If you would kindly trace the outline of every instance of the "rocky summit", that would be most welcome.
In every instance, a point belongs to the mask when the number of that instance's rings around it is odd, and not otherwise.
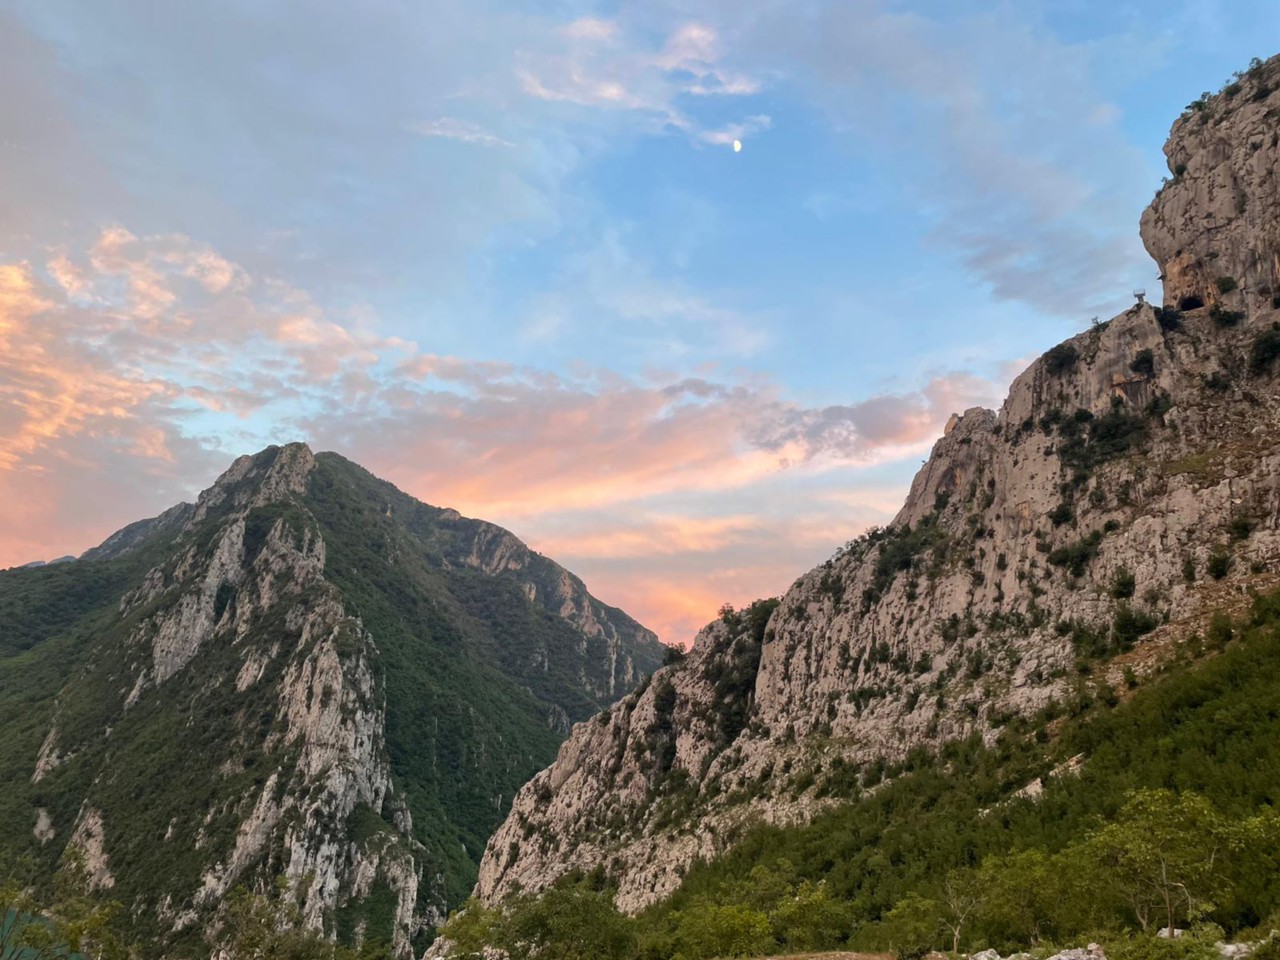
[[[600,872],[618,889],[617,905],[632,914],[675,892],[691,865],[722,855],[751,825],[803,823],[837,802],[830,786],[846,776],[977,734],[990,745],[1010,722],[1072,699],[1083,667],[1102,683],[1138,682],[1216,612],[1240,610],[1252,588],[1273,586],[1280,561],[1280,158],[1280,59],[1254,66],[1220,94],[1196,101],[1174,125],[1166,149],[1171,175],[1141,219],[1142,238],[1164,276],[1163,303],[1139,302],[1047,352],[1015,380],[999,412],[975,408],[951,419],[893,522],[850,543],[775,600],[725,613],[701,632],[687,657],[573,732],[553,764],[524,787],[484,854],[477,893],[490,904],[518,890],[541,890],[571,871]]]
[[[123,904],[139,937],[159,952],[206,952],[219,939],[220,905],[234,887],[266,892],[282,876],[299,899],[302,922],[347,942],[385,940],[400,957],[474,882],[479,854],[520,786],[549,761],[569,728],[625,695],[662,662],[664,650],[650,630],[591,596],[579,579],[499,527],[420,503],[345,459],[294,444],[239,458],[198,500],[121,530],[80,560],[0,573],[0,720],[6,733],[0,763],[8,787],[0,801],[0,851],[52,867],[70,850],[80,855],[92,884]]]

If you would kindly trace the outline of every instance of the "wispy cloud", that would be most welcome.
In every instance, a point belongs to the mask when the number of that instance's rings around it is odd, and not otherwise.
[[[442,117],[431,121],[408,124],[405,129],[422,136],[444,138],[487,147],[511,147],[515,144],[487,131],[476,123],[451,117]]]
[[[15,261],[0,266],[0,496],[25,505],[0,517],[0,564],[80,550],[128,521],[168,506],[168,497],[207,481],[217,460],[243,452],[200,437],[237,437],[246,445],[299,437],[346,454],[426,500],[513,525],[541,548],[565,553],[590,580],[600,576],[610,600],[644,612],[669,630],[687,630],[692,615],[661,611],[661,596],[704,617],[741,590],[779,589],[783,566],[797,557],[814,560],[839,544],[837,533],[868,521],[844,502],[808,495],[810,519],[792,509],[775,524],[751,518],[793,498],[766,493],[857,471],[926,449],[952,410],[992,396],[996,387],[965,374],[940,375],[917,391],[873,397],[849,406],[806,408],[767,380],[658,375],[642,379],[584,367],[569,375],[509,364],[432,354],[412,341],[379,335],[370,319],[348,320],[320,309],[303,290],[251,273],[209,247],[182,236],[140,236],[114,225],[79,252],[64,248],[43,265]],[[636,316],[688,311],[687,305],[643,303]],[[733,569],[739,571],[733,592],[706,606]],[[696,556],[708,562],[701,582],[687,564]],[[743,563],[764,549],[773,559]]]
[[[724,144],[749,132],[768,130],[771,118],[760,113],[717,128],[709,128],[680,106],[681,97],[742,97],[759,93],[764,85],[756,76],[725,66],[725,54],[718,29],[706,23],[688,22],[676,26],[657,49],[625,31],[618,22],[587,18],[570,23],[562,32],[563,44],[558,48],[524,52],[517,70],[525,94],[537,99],[635,114],[640,122],[656,130],[675,130],[703,143]]]

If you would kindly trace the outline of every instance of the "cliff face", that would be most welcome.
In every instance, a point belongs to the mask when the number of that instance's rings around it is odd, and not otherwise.
[[[1009,719],[1082,694],[1078,661],[1092,663],[1096,682],[1118,684],[1126,668],[1142,674],[1174,639],[1202,626],[1208,611],[1239,603],[1249,584],[1274,581],[1280,559],[1280,393],[1277,389],[1280,194],[1277,190],[1280,62],[1274,59],[1175,123],[1166,152],[1176,175],[1142,218],[1143,241],[1166,273],[1165,307],[1141,304],[1053,349],[1017,378],[999,413],[974,408],[953,421],[916,477],[902,510],[890,526],[853,542],[791,586],[774,611],[759,605],[704,628],[685,662],[659,671],[649,685],[574,731],[554,763],[526,786],[485,852],[477,892],[486,901],[547,885],[571,868],[602,868],[619,884],[619,906],[635,911],[674,891],[690,862],[722,852],[747,823],[801,821],[829,802],[850,767],[866,769],[977,731],[990,741]]]
[[[24,614],[33,638],[23,661],[43,687],[0,684],[0,713],[24,698],[25,713],[46,723],[14,724],[15,743],[0,758],[32,813],[0,836],[3,850],[28,848],[51,862],[66,844],[80,850],[94,883],[121,899],[148,936],[182,949],[217,939],[222,900],[237,885],[269,891],[274,877],[285,876],[307,923],[352,941],[386,937],[398,955],[409,955],[412,939],[473,881],[477,854],[519,785],[549,760],[568,725],[608,705],[661,663],[662,648],[649,631],[591,597],[580,581],[500,528],[419,503],[345,460],[296,444],[241,458],[197,501],[121,531],[74,565],[0,574],[0,599],[46,591],[54,606],[73,607],[52,585],[85,602],[47,630],[37,610]]]
[[[1174,124],[1165,150],[1172,179],[1166,182],[1142,218],[1142,238],[1149,253],[1161,268],[1166,302],[1178,306],[1224,303],[1265,310],[1280,291],[1280,225],[1275,218],[1280,196],[1275,167],[1280,115],[1274,93],[1280,80],[1276,59],[1255,65],[1216,96],[1196,101]]]

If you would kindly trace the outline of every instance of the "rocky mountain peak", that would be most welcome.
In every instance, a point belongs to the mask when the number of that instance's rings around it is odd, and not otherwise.
[[[289,495],[300,495],[306,492],[308,478],[316,463],[315,457],[308,445],[300,441],[281,446],[270,446],[256,454],[241,456],[208,488],[200,494],[189,526],[200,523],[214,511],[246,510],[286,499]]]
[[[1280,562],[1280,390],[1280,304],[1277,268],[1280,60],[1254,65],[1235,86],[1201,102],[1174,125],[1167,150],[1174,175],[1142,218],[1142,238],[1166,275],[1163,306],[1143,302],[1049,350],[1014,381],[999,412],[974,408],[953,419],[914,479],[902,510],[886,529],[870,531],[800,578],[777,602],[727,614],[701,632],[688,657],[590,723],[578,725],[553,765],[525,787],[485,853],[477,893],[487,901],[548,885],[569,870],[603,869],[618,886],[618,905],[635,912],[673,892],[690,863],[722,853],[750,824],[803,821],[837,800],[842,782],[865,781],[912,750],[976,735],[991,743],[1010,721],[1105,691],[1154,668],[1175,640],[1203,627],[1208,611],[1245,602],[1245,590],[1272,582]]]
[[[197,500],[121,530],[79,561],[66,587],[85,608],[64,634],[38,635],[29,662],[37,671],[23,703],[38,704],[40,735],[5,755],[27,759],[4,774],[31,794],[34,826],[0,837],[0,849],[38,837],[42,854],[54,859],[69,845],[81,853],[96,882],[119,895],[149,939],[186,953],[196,942],[216,943],[225,898],[236,886],[268,890],[272,877],[285,877],[307,924],[351,942],[384,938],[399,957],[411,955],[415,939],[470,887],[483,843],[522,783],[549,760],[569,726],[618,699],[661,663],[664,650],[649,630],[591,596],[580,580],[500,527],[424,504],[335,454],[318,454],[295,442],[238,458]],[[0,573],[0,590],[25,598],[65,582],[40,568]]]
[[[1224,305],[1232,309],[1269,306],[1280,290],[1280,181],[1277,177],[1276,152],[1280,112],[1280,56],[1257,62],[1220,92],[1194,101],[1174,124],[1164,150],[1172,178],[1167,180],[1141,219],[1142,242],[1162,271],[1165,304],[1183,309]]]

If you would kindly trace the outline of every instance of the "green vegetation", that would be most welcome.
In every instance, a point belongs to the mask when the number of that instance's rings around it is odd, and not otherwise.
[[[119,931],[120,903],[103,899],[93,894],[81,860],[70,856],[60,870],[48,896],[42,897],[32,892],[33,863],[24,860],[6,875],[0,872],[0,960],[128,960],[131,954]]]
[[[393,952],[387,943],[375,940],[366,941],[359,949],[350,949],[337,944],[315,931],[303,928],[301,904],[289,894],[287,883],[281,878],[270,896],[250,893],[242,887],[232,891],[227,900],[221,934],[231,956],[239,960],[393,960]]]
[[[1181,328],[1182,324],[1181,313],[1176,307],[1154,307],[1154,312],[1158,323],[1161,329],[1165,332],[1174,332]]]
[[[1216,303],[1210,310],[1210,316],[1216,325],[1223,328],[1232,327],[1236,326],[1243,320],[1245,315],[1242,311],[1236,311],[1227,309]]]
[[[1136,587],[1136,580],[1134,574],[1126,568],[1122,567],[1116,570],[1110,583],[1109,590],[1110,595],[1116,599],[1127,599],[1133,597]]]
[[[1214,580],[1221,580],[1228,574],[1232,566],[1232,558],[1226,550],[1219,549],[1210,555],[1207,565],[1207,571]]]
[[[1250,369],[1255,374],[1264,373],[1271,369],[1275,361],[1280,355],[1280,329],[1273,327],[1258,334],[1255,338],[1250,351]]]
[[[1055,527],[1075,521],[1075,513],[1071,503],[1064,501],[1047,514],[1048,518]]]
[[[1133,676],[1125,702],[1097,688],[1067,707],[1051,708],[1032,720],[1013,718],[990,748],[977,737],[945,745],[936,756],[917,750],[904,762],[881,769],[887,780],[872,792],[846,786],[843,803],[802,827],[756,826],[719,860],[694,865],[675,896],[629,922],[635,945],[627,958],[711,958],[805,949],[892,949],[907,958],[935,949],[1014,949],[1099,939],[1122,960],[1208,960],[1213,939],[1269,930],[1280,917],[1280,819],[1271,806],[1280,794],[1280,593],[1257,599],[1248,620],[1218,625],[1213,657],[1171,660],[1160,675],[1141,683]],[[1202,931],[1172,944],[1155,939],[1155,930],[1170,925]],[[482,912],[492,920],[529,909],[523,898],[503,910]],[[581,878],[568,878],[557,896],[584,896]],[[1036,777],[1044,786],[1036,801],[1015,793]],[[1064,761],[1080,756],[1079,773],[1050,773]],[[598,897],[608,897],[607,882],[597,876]]]
[[[1220,293],[1225,294],[1234,291],[1239,287],[1234,277],[1228,276],[1220,276],[1215,279],[1215,286]]]
[[[563,734],[550,728],[545,719],[556,704],[575,722],[593,716],[608,703],[583,688],[577,651],[582,635],[554,612],[530,603],[517,580],[443,562],[454,548],[451,538],[468,531],[439,521],[439,510],[417,502],[353,464],[333,455],[320,455],[305,504],[318,522],[327,547],[326,574],[377,642],[387,695],[387,735],[396,786],[409,803],[418,840],[428,848],[433,871],[442,874],[450,903],[461,903],[474,883],[479,857],[519,787],[552,760]],[[547,567],[547,596],[553,596],[557,567],[532,554],[528,574]],[[647,669],[656,669],[664,652],[655,646]],[[591,678],[607,690],[609,676]]]
[[[611,891],[601,888],[597,877],[589,881],[559,885],[540,896],[518,896],[502,910],[491,910],[474,900],[468,901],[443,929],[442,934],[455,944],[453,956],[457,960],[481,960],[487,956],[486,947],[496,947],[513,960],[528,960],[535,957],[556,960],[625,960],[635,955],[635,924],[615,910]]]
[[[1057,451],[1063,466],[1072,469],[1083,479],[1087,479],[1093,469],[1126,454],[1146,440],[1149,426],[1143,417],[1130,411],[1123,401],[1117,400],[1105,414],[1095,417],[1089,410],[1080,409],[1072,417],[1063,417],[1059,410],[1056,417],[1048,416],[1041,422],[1048,430],[1056,429],[1059,439]]]
[[[1152,349],[1145,348],[1138,353],[1130,364],[1130,370],[1133,372],[1143,376],[1150,377],[1154,376],[1155,369],[1154,364],[1154,355]]]
[[[243,620],[237,642],[205,642],[191,652],[191,663],[124,708],[135,676],[151,659],[133,633],[191,595],[173,576],[184,556],[210,558],[227,530],[225,507],[186,533],[140,527],[119,556],[0,574],[0,725],[0,772],[8,786],[0,795],[0,862],[30,856],[38,898],[53,896],[52,878],[86,800],[103,816],[107,852],[132,938],[175,958],[208,955],[201,933],[208,914],[175,935],[161,910],[184,911],[205,875],[232,851],[240,825],[270,781],[279,796],[289,790],[300,751],[282,738],[288,721],[280,712],[280,684],[323,637],[302,634],[298,615],[330,603],[331,586],[291,584],[287,569],[273,585],[286,600]],[[586,669],[579,654],[584,635],[557,614],[563,570],[530,551],[518,577],[475,569],[465,561],[482,531],[475,522],[418,503],[339,457],[320,455],[307,494],[249,510],[245,524],[246,562],[254,562],[275,535],[300,546],[318,532],[326,539],[326,577],[365,632],[345,620],[334,643],[345,668],[366,659],[375,680],[374,698],[383,701],[395,800],[385,810],[359,806],[346,823],[318,824],[334,837],[390,852],[405,842],[392,825],[400,802],[409,805],[424,872],[420,903],[461,902],[473,885],[479,856],[519,787],[552,759],[569,722],[585,719],[627,691],[602,652]],[[344,943],[389,944],[396,902],[395,893],[379,880],[364,898],[345,903],[323,922]],[[630,651],[642,672],[657,668],[665,652],[621,612],[589,600],[594,615],[638,636]],[[32,784],[36,757],[55,722],[62,763]],[[168,589],[121,609],[120,599],[153,569]],[[235,611],[243,590],[226,581],[211,598],[215,619]],[[274,650],[254,683],[236,684],[248,652]],[[32,833],[38,817],[52,826],[55,838],[43,843]],[[547,606],[529,599],[521,583],[528,577]],[[263,850],[262,865],[279,862],[279,849]],[[278,453],[258,457],[258,476]],[[344,709],[371,709],[373,703],[351,701]],[[281,947],[282,952],[244,956],[304,956]],[[286,828],[300,814],[286,809]]]
[[[913,527],[909,524],[872,531],[862,539],[868,545],[879,544],[880,548],[876,558],[872,585],[864,590],[863,604],[864,610],[879,600],[893,583],[899,573],[917,570],[926,556],[932,553],[935,560],[944,555],[951,539],[940,523],[936,512],[922,519]]]
[[[1053,549],[1048,556],[1048,561],[1051,565],[1066,568],[1071,575],[1078,577],[1084,574],[1089,564],[1097,554],[1102,540],[1102,531],[1095,530],[1083,538],[1069,545]]]
[[[1076,366],[1079,357],[1077,349],[1070,343],[1062,343],[1052,348],[1044,354],[1044,361],[1046,372],[1052,376],[1058,376],[1070,371]]]

